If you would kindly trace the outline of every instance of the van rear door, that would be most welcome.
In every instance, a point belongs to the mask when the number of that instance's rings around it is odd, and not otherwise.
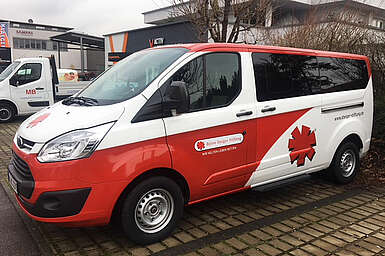
[[[329,148],[332,155],[341,141],[350,134],[354,134],[358,135],[362,141],[364,151],[368,150],[371,136],[373,111],[372,94],[372,87],[369,78],[367,63],[364,59],[354,59],[330,57],[318,57],[320,72],[321,83],[320,88],[320,93],[322,93],[322,118],[325,125],[325,134],[329,134],[325,139],[325,146]],[[332,156],[327,155],[329,163]]]

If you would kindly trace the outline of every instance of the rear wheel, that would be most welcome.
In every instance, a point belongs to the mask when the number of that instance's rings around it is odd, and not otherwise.
[[[353,142],[347,142],[341,145],[340,145],[336,152],[330,167],[330,171],[335,181],[341,184],[346,184],[351,182],[357,174],[359,170],[360,166],[359,152],[358,148]]]
[[[14,118],[15,112],[13,108],[8,104],[1,103],[0,106],[0,121],[1,123],[5,122],[9,122],[10,121]]]
[[[183,198],[183,194],[179,186],[172,180],[166,177],[159,176],[147,179],[137,185],[133,190],[128,193],[123,205],[121,217],[121,221],[124,231],[130,239],[140,244],[147,244],[156,242],[168,237],[176,226],[178,221],[182,215],[184,202]]]

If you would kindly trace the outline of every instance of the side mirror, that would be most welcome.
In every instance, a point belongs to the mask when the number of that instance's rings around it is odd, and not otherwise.
[[[12,76],[14,77],[11,77],[9,81],[10,85],[15,86],[19,86],[20,83],[16,76]]]
[[[181,81],[172,81],[170,85],[166,88],[164,95],[164,102],[166,110],[170,111],[172,115],[188,112],[190,103],[188,93],[185,82]]]

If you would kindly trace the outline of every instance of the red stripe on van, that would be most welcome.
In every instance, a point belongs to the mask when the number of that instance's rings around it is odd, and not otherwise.
[[[235,191],[245,186],[252,174],[258,167],[261,161],[266,154],[287,129],[310,109],[305,109],[296,111],[239,122],[218,126],[172,135],[167,137],[167,141],[172,155],[172,167],[183,175],[186,179],[190,188],[190,199],[193,203],[212,198],[215,195]],[[231,148],[231,146],[214,149],[221,152],[203,156],[201,152],[197,152],[194,147],[194,143],[199,140],[233,134],[241,133],[247,130],[243,143],[235,145],[235,150],[219,150]]]

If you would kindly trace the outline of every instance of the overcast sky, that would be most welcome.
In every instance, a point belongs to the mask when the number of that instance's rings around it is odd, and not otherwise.
[[[170,5],[170,0],[0,0],[1,6],[0,19],[4,19],[27,22],[28,19],[33,19],[34,23],[72,27],[77,31],[99,36],[108,33],[145,27],[142,13],[151,10]]]

